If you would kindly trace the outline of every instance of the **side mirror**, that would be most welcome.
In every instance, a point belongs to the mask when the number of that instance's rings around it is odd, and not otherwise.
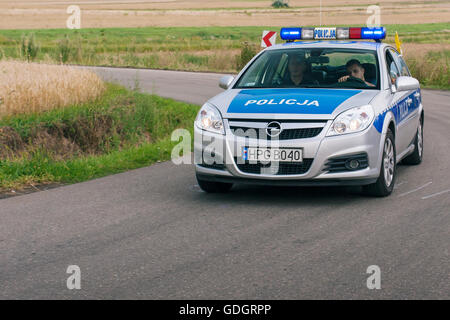
[[[234,79],[234,77],[229,75],[225,76],[223,76],[219,81],[219,87],[225,89],[225,90],[229,88]]]
[[[404,91],[415,90],[420,88],[420,85],[418,80],[412,77],[405,76],[401,76],[397,78],[395,86],[398,92],[399,91]]]

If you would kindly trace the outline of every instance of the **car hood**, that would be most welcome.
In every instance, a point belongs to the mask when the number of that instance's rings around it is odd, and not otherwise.
[[[350,108],[368,104],[380,92],[376,90],[340,89],[291,88],[287,89],[230,89],[207,101],[218,108],[224,118],[255,119],[333,119],[340,113]]]

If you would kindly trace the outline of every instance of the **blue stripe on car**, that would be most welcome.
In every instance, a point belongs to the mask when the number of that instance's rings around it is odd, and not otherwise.
[[[383,129],[384,120],[387,113],[392,112],[396,121],[397,125],[401,123],[404,120],[413,112],[420,106],[421,98],[417,99],[413,96],[416,92],[420,93],[420,89],[415,91],[411,94],[398,101],[389,108],[385,110],[376,117],[373,124],[377,131],[381,133]],[[408,107],[407,102],[408,98],[412,99],[412,102]]]

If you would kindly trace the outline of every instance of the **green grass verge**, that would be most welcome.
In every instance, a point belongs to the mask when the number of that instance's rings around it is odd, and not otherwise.
[[[10,52],[17,51],[17,46],[21,41],[22,35],[34,33],[41,47],[41,54],[51,53],[58,47],[58,42],[66,36],[76,39],[80,39],[83,45],[91,45],[96,52],[114,52],[123,51],[154,52],[163,50],[172,51],[185,51],[189,50],[223,48],[225,46],[239,48],[242,41],[260,43],[261,34],[263,30],[279,30],[281,27],[265,26],[243,26],[239,27],[153,27],[131,28],[86,28],[78,30],[58,29],[18,30],[0,30],[0,43],[2,50]],[[410,37],[423,37],[422,41],[435,43],[450,42],[450,21],[445,23],[410,24],[386,25],[389,41],[397,30],[404,41],[418,41]]]
[[[110,84],[104,97],[92,103],[38,114],[21,115],[0,119],[0,129],[8,128],[8,133],[21,141],[21,147],[15,150],[10,149],[0,152],[0,189],[20,188],[31,184],[54,183],[71,183],[83,181],[149,165],[157,161],[162,161],[170,159],[172,147],[179,142],[172,142],[170,138],[172,131],[177,128],[186,128],[192,132],[192,125],[199,107],[151,95],[128,91],[121,87]],[[44,139],[36,146],[36,137],[43,137],[35,132],[45,132]],[[63,149],[63,145],[71,146]],[[0,135],[0,140],[6,137]],[[86,124],[80,127],[80,123]]]
[[[158,161],[170,160],[171,150],[175,144],[168,137],[155,143],[149,143],[136,147],[131,147],[120,150],[113,151],[107,154],[95,156],[78,157],[72,160],[60,161],[55,160],[45,154],[36,153],[30,159],[6,160],[0,161],[0,189],[20,188],[32,184],[61,183],[72,183],[84,181],[150,165]]]

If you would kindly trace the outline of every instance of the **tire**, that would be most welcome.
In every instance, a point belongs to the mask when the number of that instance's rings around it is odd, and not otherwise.
[[[423,154],[423,119],[421,118],[419,122],[419,124],[416,135],[414,143],[414,149],[413,153],[403,159],[402,162],[403,164],[412,165],[417,165],[421,163],[422,162]]]
[[[396,177],[397,170],[396,167],[396,160],[395,139],[393,134],[390,128],[387,132],[385,140],[383,146],[383,153],[381,166],[380,170],[380,174],[376,182],[370,185],[364,186],[364,191],[368,194],[372,196],[381,197],[385,197],[391,194],[394,188]]]
[[[229,192],[233,185],[232,183],[224,183],[220,182],[208,181],[200,179],[197,174],[197,180],[198,184],[202,190],[208,193],[224,193]]]

